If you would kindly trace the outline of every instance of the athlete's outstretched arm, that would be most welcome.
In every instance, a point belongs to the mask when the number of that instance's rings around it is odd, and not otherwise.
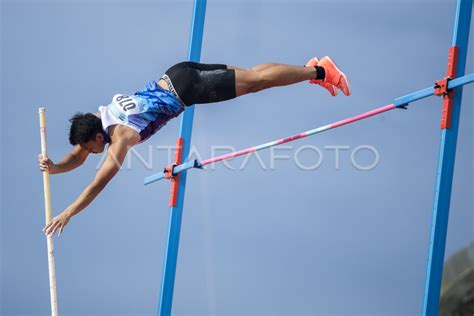
[[[132,142],[125,139],[114,142],[109,146],[108,152],[105,161],[97,173],[95,178],[92,183],[87,186],[77,199],[60,214],[51,220],[51,222],[47,224],[43,230],[48,235],[52,235],[57,231],[61,234],[66,224],[69,222],[70,218],[80,212],[90,204],[116,174],[120,168],[130,147],[132,146]]]
[[[89,153],[88,151],[80,147],[80,145],[76,145],[70,153],[66,155],[64,159],[60,162],[56,164],[50,159],[43,158],[41,154],[39,156],[39,166],[41,171],[47,171],[51,174],[61,173],[70,171],[78,167],[83,164],[87,157]]]

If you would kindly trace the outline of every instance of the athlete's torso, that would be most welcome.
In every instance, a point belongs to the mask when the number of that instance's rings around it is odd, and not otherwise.
[[[104,131],[108,133],[108,127],[115,125],[124,125],[129,127],[136,131],[140,136],[140,142],[142,142],[158,131],[171,119],[177,116],[184,111],[184,107],[180,100],[169,91],[159,88],[154,81],[146,85],[145,89],[138,91],[133,95],[116,94],[109,105],[99,107],[100,114]]]

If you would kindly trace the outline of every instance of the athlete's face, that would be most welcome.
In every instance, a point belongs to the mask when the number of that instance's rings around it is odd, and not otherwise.
[[[86,150],[90,153],[95,153],[93,154],[101,153],[104,151],[105,145],[106,143],[103,135],[99,133],[98,132],[95,139],[87,142],[81,143],[81,147]]]

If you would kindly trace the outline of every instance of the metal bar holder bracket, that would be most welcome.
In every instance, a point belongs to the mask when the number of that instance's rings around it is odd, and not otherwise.
[[[174,167],[182,163],[182,155],[184,140],[185,139],[180,137],[176,139],[175,157],[174,162],[164,168],[164,172],[165,178],[171,180],[171,188],[169,202],[169,206],[172,207],[176,205],[178,195],[179,179],[179,174],[173,174]]]
[[[455,78],[456,74],[456,70],[458,58],[458,46],[451,46],[449,50],[446,77],[440,80],[436,81],[434,88],[434,94],[438,96],[442,96],[443,100],[441,119],[440,125],[441,129],[449,129],[451,126],[451,120],[452,110],[454,98],[454,89],[448,89],[448,85],[449,81]]]

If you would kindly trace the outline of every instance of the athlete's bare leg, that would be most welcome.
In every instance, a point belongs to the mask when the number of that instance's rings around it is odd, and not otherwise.
[[[261,64],[251,68],[245,69],[232,66],[228,66],[229,69],[235,69],[236,81],[236,95],[239,96],[259,91],[273,87],[288,85],[316,78],[316,71],[313,67],[293,66],[289,65],[268,63],[269,64]]]

